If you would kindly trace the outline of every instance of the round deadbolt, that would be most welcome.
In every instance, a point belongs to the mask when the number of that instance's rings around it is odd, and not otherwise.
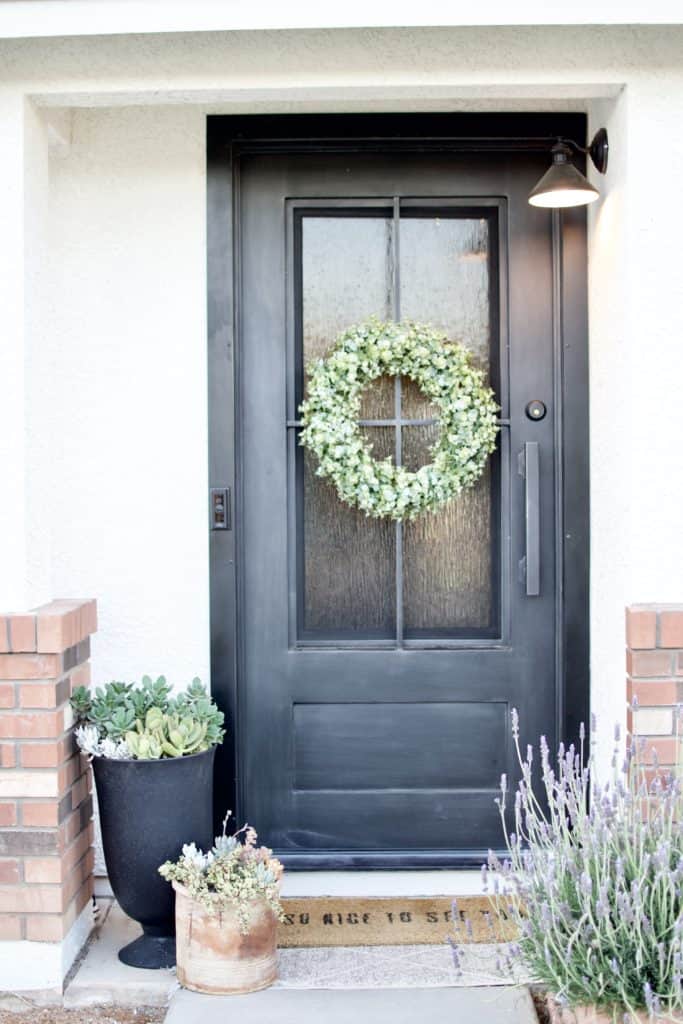
[[[539,400],[530,400],[525,408],[526,415],[530,420],[539,421],[543,419],[546,415],[547,411],[545,404]]]

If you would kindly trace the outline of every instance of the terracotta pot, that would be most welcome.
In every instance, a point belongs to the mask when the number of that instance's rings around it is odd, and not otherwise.
[[[593,1006],[579,1006],[571,1008],[560,1006],[551,995],[546,998],[551,1024],[615,1024],[622,1024],[625,1011],[621,1010],[614,1016],[610,1011],[598,1010]],[[651,1024],[651,1017],[644,1011],[631,1016],[632,1024]],[[654,1024],[681,1024],[683,1018],[679,1017],[663,1016],[654,1019]]]
[[[230,904],[216,914],[210,914],[192,898],[183,886],[174,881],[173,886],[176,892],[176,936],[177,978],[181,985],[190,990],[213,994],[237,994],[253,992],[269,987],[277,978],[277,919],[265,901],[254,902],[249,932],[242,935],[235,910]]]

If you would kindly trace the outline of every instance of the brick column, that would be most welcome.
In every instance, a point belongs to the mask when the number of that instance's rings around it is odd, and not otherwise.
[[[57,944],[64,941],[80,920],[80,932],[86,937],[90,926],[79,919],[88,915],[92,886],[93,836],[91,782],[87,762],[77,753],[72,732],[72,713],[69,700],[73,687],[90,682],[90,636],[98,626],[95,600],[56,600],[31,612],[0,616],[0,941],[0,963],[12,964],[17,950],[33,942]],[[72,934],[70,945],[77,948],[65,958],[73,960],[83,939],[76,943]],[[65,974],[70,965],[63,956],[58,962]],[[0,988],[16,986],[0,976]],[[57,979],[52,978],[35,988],[51,987]]]
[[[680,767],[681,753],[681,725],[678,713],[679,702],[683,702],[683,605],[669,605],[643,604],[630,606],[626,611],[627,657],[627,697],[630,706],[636,698],[637,708],[628,712],[628,730],[634,735],[646,738],[644,757],[646,762],[652,762],[656,753],[660,765],[676,770]]]

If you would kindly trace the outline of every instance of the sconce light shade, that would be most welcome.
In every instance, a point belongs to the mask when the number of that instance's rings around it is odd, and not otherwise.
[[[571,149],[563,143],[559,143],[552,147],[553,161],[552,165],[529,194],[528,200],[531,205],[548,208],[563,208],[586,205],[598,199],[600,193],[571,162]]]

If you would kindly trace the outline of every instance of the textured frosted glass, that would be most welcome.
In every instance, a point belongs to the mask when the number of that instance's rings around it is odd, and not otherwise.
[[[315,476],[316,461],[307,451],[304,455],[303,518],[304,629],[307,635],[373,637],[395,635],[395,528],[392,522],[372,519],[340,502],[332,485]],[[391,316],[393,268],[393,225],[387,217],[306,217],[302,224],[303,367],[328,353],[340,331],[373,315],[384,318]],[[394,398],[393,379],[382,377],[363,392],[361,419],[381,419],[393,416]],[[395,445],[392,428],[366,428],[364,432],[379,459],[394,454]]]
[[[490,343],[489,269],[488,264],[488,223],[484,218],[421,217],[402,217],[400,225],[400,301],[402,317],[432,324],[444,330],[451,340],[460,342],[472,351],[476,364],[488,371]],[[403,415],[412,418],[422,418],[434,415],[416,387],[411,384],[406,388]]]
[[[485,628],[491,625],[491,548],[490,473],[488,468],[474,487],[464,492],[437,512],[423,515],[403,526],[404,578],[403,593],[405,626],[407,631],[446,633],[452,629]],[[403,431],[403,462],[412,470],[430,461],[429,446],[435,442],[437,427],[405,427]]]
[[[304,624],[306,630],[335,636],[357,634],[359,638],[371,636],[393,636],[395,631],[395,528],[392,521],[370,518],[340,501],[332,485],[315,475],[316,458],[306,451],[304,457]],[[378,458],[394,455],[394,431],[390,428],[365,428],[363,432],[373,445],[373,453]]]
[[[396,626],[396,525],[391,521],[367,517],[341,502],[330,484],[315,476],[315,458],[300,451],[297,457],[303,461],[300,532],[300,600],[304,637],[326,639],[394,637]],[[403,617],[406,637],[445,637],[495,627],[496,595],[492,591],[491,479],[489,466],[477,485],[437,512],[403,525]],[[306,216],[302,223],[302,360],[304,368],[328,353],[341,330],[372,315],[391,319],[393,307],[393,224],[387,216]],[[478,365],[488,372],[490,347],[490,306],[487,220],[419,215],[400,218],[400,305],[402,317],[432,323],[471,349]],[[385,376],[369,385],[362,394],[361,420],[394,419],[395,381]],[[429,447],[437,437],[438,425],[402,427],[402,462],[413,470],[431,459]],[[411,380],[402,377],[402,420],[436,420],[438,412]],[[378,459],[395,453],[394,427],[364,427]]]
[[[382,319],[390,318],[392,309],[393,253],[393,223],[388,217],[321,217],[307,216],[302,222],[303,346],[304,368],[327,354],[341,331],[374,315]],[[393,386],[389,378],[383,378],[367,388],[363,398],[362,418],[386,418],[393,415]]]

